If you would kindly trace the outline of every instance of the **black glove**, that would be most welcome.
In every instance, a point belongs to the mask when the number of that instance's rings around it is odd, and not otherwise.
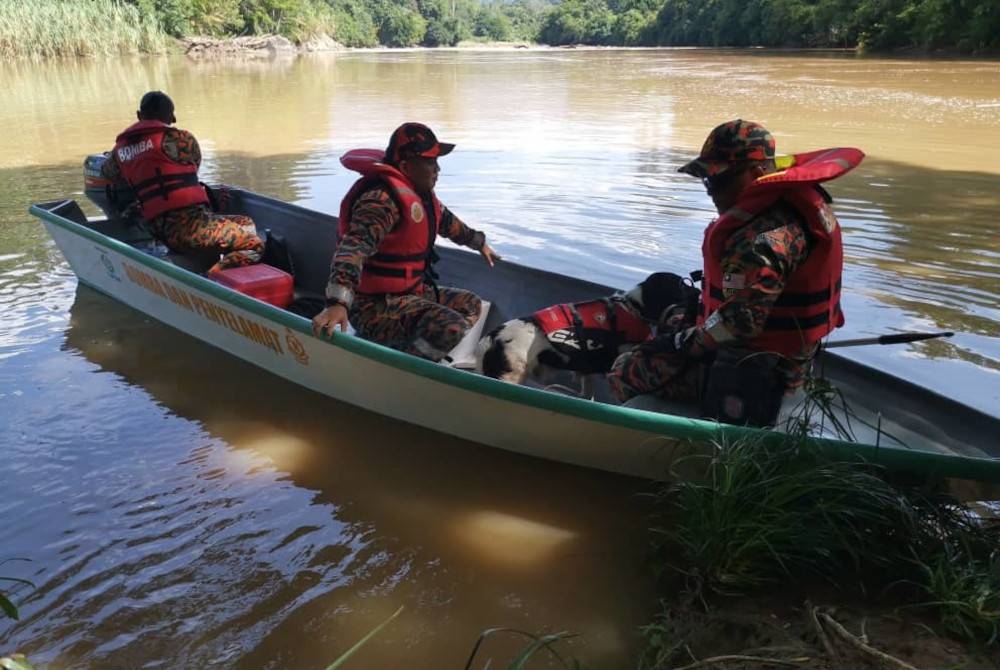
[[[694,335],[696,331],[696,327],[690,327],[671,332],[666,332],[659,334],[648,343],[649,348],[657,352],[672,354],[687,355]]]
[[[230,189],[227,185],[221,184],[210,186],[203,182],[199,182],[205,190],[208,197],[211,210],[216,213],[223,213],[227,210],[231,197]]]

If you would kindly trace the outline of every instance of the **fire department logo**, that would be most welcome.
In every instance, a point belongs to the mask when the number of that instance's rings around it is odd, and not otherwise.
[[[745,409],[743,400],[737,396],[731,395],[724,397],[722,404],[722,411],[725,416],[731,419],[736,420],[743,418]]]
[[[414,221],[419,223],[423,220],[424,216],[424,210],[422,205],[418,202],[414,202],[411,206],[411,212],[410,210],[411,217]]]
[[[599,324],[603,324],[606,320],[606,315],[602,313],[596,313],[593,317],[595,321]]]
[[[104,252],[100,252],[100,261],[109,277],[118,281],[122,281],[121,277],[118,273],[114,265],[108,256]]]
[[[285,339],[287,348],[293,355],[296,361],[303,365],[307,365],[309,361],[309,355],[302,343],[290,329],[286,327],[286,332]]]

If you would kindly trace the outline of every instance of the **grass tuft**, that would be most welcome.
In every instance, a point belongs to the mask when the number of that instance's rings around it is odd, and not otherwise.
[[[576,637],[576,634],[566,631],[541,635],[536,635],[523,630],[508,628],[491,628],[482,632],[477,640],[465,665],[465,670],[472,670],[475,661],[483,645],[488,638],[500,635],[510,635],[527,639],[528,643],[515,658],[505,666],[507,670],[522,670],[527,666],[528,662],[538,654],[545,652],[551,661],[557,664],[557,667],[567,670],[582,670],[583,667],[579,661],[572,657],[562,657],[555,645],[562,641]],[[484,670],[492,667],[493,659],[489,657],[483,666]]]
[[[960,545],[948,544],[945,548],[928,559],[914,559],[920,574],[917,579],[909,581],[929,600],[917,603],[912,607],[936,611],[945,630],[960,638],[983,643],[988,646],[1000,645],[1000,549],[995,548],[987,554]]]
[[[350,658],[356,653],[384,628],[402,613],[404,606],[400,606],[393,614],[370,631],[326,668],[326,670],[337,670],[345,665]]]
[[[897,487],[884,479],[882,470],[864,462],[829,461],[807,443],[771,445],[751,439],[718,445],[713,454],[704,458],[705,478],[668,485],[658,496],[658,517],[653,529],[657,563],[684,575],[689,594],[701,598],[708,594],[746,595],[774,583],[824,581],[839,588],[858,587],[869,593],[905,584],[923,601],[917,606],[935,609],[948,632],[992,645],[1000,641],[1000,554],[997,527],[989,527],[967,507],[948,497]]]
[[[59,57],[107,56],[132,53],[160,53],[166,50],[167,38],[155,18],[141,13],[135,6],[116,0],[0,0],[0,57],[6,60]]]
[[[719,445],[707,461],[704,481],[682,481],[668,488],[660,497],[668,522],[654,529],[662,549],[681,558],[680,569],[691,578],[695,593],[705,588],[721,594],[740,595],[766,584],[791,577],[822,577],[835,583],[844,576],[857,574],[862,568],[887,567],[898,561],[896,547],[919,536],[920,521],[904,497],[878,476],[877,470],[858,463],[824,461],[813,449],[798,445],[769,446],[751,439]]]

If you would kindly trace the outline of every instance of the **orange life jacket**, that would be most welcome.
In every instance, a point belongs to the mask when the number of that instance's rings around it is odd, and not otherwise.
[[[782,293],[773,305],[762,332],[744,344],[756,350],[794,356],[845,322],[840,303],[843,261],[843,250],[840,226],[829,204],[831,199],[818,184],[841,176],[857,166],[865,156],[859,149],[837,148],[778,158],[779,171],[762,177],[744,191],[735,205],[707,227],[703,244],[704,273],[700,324],[727,299],[723,290],[724,270],[721,266],[721,256],[728,240],[747,226],[754,217],[781,201],[789,203],[806,220],[806,233],[811,242],[808,257],[787,279]]]
[[[401,218],[381,242],[376,253],[366,260],[357,292],[365,294],[408,293],[420,287],[430,272],[438,226],[444,208],[433,192],[430,197],[430,212],[407,177],[395,168],[383,162],[385,152],[375,149],[358,149],[347,152],[340,160],[344,166],[363,175],[353,185],[340,204],[339,237],[343,237],[349,229],[354,204],[363,193],[380,183],[387,187],[400,210]]]
[[[567,360],[560,361],[560,367],[586,373],[607,372],[619,353],[619,347],[625,344],[638,344],[647,340],[652,336],[651,326],[626,307],[621,300],[601,299],[579,303],[555,305],[535,312],[531,318],[545,334],[553,348]]]
[[[162,145],[165,132],[170,126],[159,121],[148,120],[137,122],[117,136],[114,153],[123,177],[133,190],[140,204],[142,218],[149,220],[169,211],[210,202],[206,190],[198,181],[198,166],[193,164],[182,164],[174,161],[163,152]]]

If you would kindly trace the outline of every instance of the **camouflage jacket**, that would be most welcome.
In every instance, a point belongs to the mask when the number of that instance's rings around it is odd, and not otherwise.
[[[740,289],[724,289],[725,299],[710,322],[696,330],[692,339],[692,352],[711,350],[719,346],[706,331],[706,325],[713,330],[720,326],[710,323],[721,321],[721,326],[732,339],[725,341],[724,346],[739,348],[741,343],[761,333],[773,305],[784,289],[787,281],[808,256],[809,247],[805,221],[795,209],[786,203],[780,202],[759,214],[729,237],[723,249],[721,264],[724,274],[741,277]],[[808,345],[800,354],[780,364],[792,385],[797,384],[807,362],[811,359],[815,351],[815,345]]]
[[[330,277],[326,291],[327,301],[350,304],[361,279],[362,270],[366,260],[376,252],[381,242],[402,218],[397,204],[386,187],[378,185],[361,194],[353,207],[350,227],[339,242],[333,258]],[[469,227],[445,207],[438,225],[438,234],[447,238],[458,244],[479,251],[485,243],[485,234]]]

